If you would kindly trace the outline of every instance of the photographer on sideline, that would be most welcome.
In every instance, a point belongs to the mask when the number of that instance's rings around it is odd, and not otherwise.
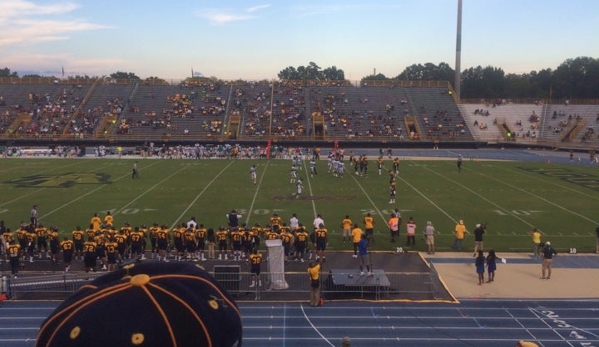
[[[476,227],[474,231],[475,241],[473,257],[476,257],[478,251],[483,251],[483,236],[486,232],[486,223],[482,223],[484,224],[476,224]]]

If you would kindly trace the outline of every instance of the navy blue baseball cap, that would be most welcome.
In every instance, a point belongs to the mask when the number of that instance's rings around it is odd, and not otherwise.
[[[242,342],[242,325],[241,318],[237,305],[231,297],[213,277],[199,266],[183,263],[167,263],[151,262],[139,264],[130,264],[117,271],[106,274],[83,286],[66,300],[43,322],[35,346],[84,346],[88,347],[101,346],[180,346],[240,347]]]

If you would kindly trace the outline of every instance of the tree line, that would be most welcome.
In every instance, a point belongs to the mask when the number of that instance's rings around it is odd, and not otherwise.
[[[489,99],[493,98],[570,99],[599,99],[599,59],[588,57],[580,57],[572,59],[567,59],[554,70],[549,68],[520,74],[510,73],[506,74],[503,69],[491,66],[483,67],[471,67],[462,71],[461,76],[461,98],[480,98]],[[435,64],[428,63],[424,64],[414,64],[408,67],[396,77],[389,78],[381,74],[367,76],[363,78],[361,82],[380,80],[442,80],[449,81],[454,89],[454,70],[446,63]]]
[[[541,99],[599,99],[599,59],[588,57],[580,57],[572,59],[567,59],[554,70],[549,68],[520,74],[506,73],[501,68],[490,66],[485,67],[479,66],[463,70],[461,74],[461,98],[484,99],[502,98],[511,99],[518,98]],[[362,78],[361,84],[370,81],[420,81],[424,80],[449,81],[454,89],[455,70],[443,62],[437,65],[432,63],[420,64],[414,64],[405,68],[400,74],[394,77],[388,77],[383,74],[370,75]],[[322,70],[316,63],[310,62],[307,66],[287,67],[279,72],[278,77],[282,80],[309,80],[316,79],[326,82],[332,82],[345,80],[344,71],[333,66]]]
[[[461,98],[483,99],[502,98],[510,99],[519,98],[542,99],[599,99],[599,59],[588,57],[578,57],[571,59],[567,59],[554,70],[550,68],[520,74],[510,73],[506,74],[502,68],[490,66],[484,67],[480,66],[467,68],[461,72]],[[421,81],[426,80],[449,81],[454,88],[454,71],[449,64],[443,62],[437,65],[432,63],[414,64],[407,67],[398,75],[394,77],[388,77],[383,74],[370,75],[362,78],[361,85],[370,81]],[[350,84],[345,78],[344,71],[334,66],[322,68],[313,62],[309,62],[306,66],[289,66],[281,70],[278,74],[279,80],[310,81],[319,81],[323,83],[340,84]],[[110,78],[136,80],[143,80],[133,73],[119,71],[110,75]],[[19,77],[17,73],[7,68],[2,68],[0,72],[0,77]],[[156,83],[165,81],[157,77],[150,77],[142,81]],[[42,77],[34,74],[21,77]],[[85,78],[89,76],[75,76]]]

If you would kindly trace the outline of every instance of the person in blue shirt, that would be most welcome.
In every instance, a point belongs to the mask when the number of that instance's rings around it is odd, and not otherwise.
[[[363,233],[361,239],[358,244],[358,255],[360,263],[360,276],[364,276],[364,269],[366,269],[368,276],[373,276],[368,249],[368,245],[367,236]]]
[[[478,275],[479,285],[482,285],[484,282],[485,262],[485,258],[482,250],[479,250],[475,261],[476,271]]]

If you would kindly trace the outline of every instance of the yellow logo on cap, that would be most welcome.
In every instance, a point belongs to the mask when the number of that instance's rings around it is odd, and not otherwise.
[[[150,276],[146,274],[140,274],[133,276],[130,280],[131,285],[136,286],[142,286],[146,284],[150,281]]]

